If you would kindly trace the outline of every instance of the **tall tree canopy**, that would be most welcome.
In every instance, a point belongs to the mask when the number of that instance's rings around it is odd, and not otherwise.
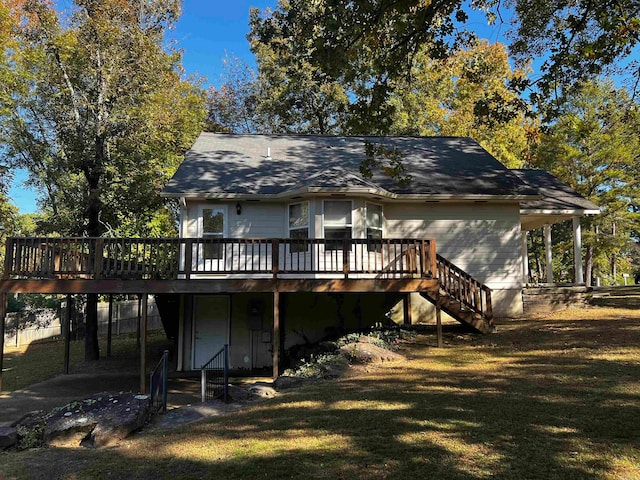
[[[31,0],[13,10],[21,19],[13,28],[14,48],[5,51],[5,60],[14,85],[0,108],[6,107],[0,119],[0,139],[7,145],[6,156],[13,165],[27,168],[30,173],[29,183],[45,192],[40,205],[50,213],[45,229],[64,234],[98,236],[108,233],[120,232],[144,234],[147,223],[161,205],[157,193],[176,168],[182,152],[189,146],[199,131],[204,114],[204,102],[201,90],[181,78],[180,54],[162,49],[163,35],[179,15],[179,2],[174,0],[78,0],[63,21],[46,0]]]
[[[277,94],[289,100],[288,108],[313,108],[318,112],[337,103],[345,104],[347,131],[351,133],[387,133],[391,127],[392,109],[387,101],[399,79],[410,79],[419,51],[433,59],[441,59],[450,55],[474,35],[465,26],[470,8],[485,12],[489,21],[498,21],[512,12],[512,50],[525,65],[530,58],[547,57],[538,86],[543,93],[567,90],[575,82],[629,57],[637,43],[640,28],[639,5],[635,0],[619,0],[558,2],[551,0],[480,0],[469,3],[458,0],[425,1],[421,0],[371,0],[356,2],[329,0],[279,0],[275,10],[262,13],[255,9],[251,12],[249,41],[260,65],[260,73],[273,85],[280,85],[283,91]],[[638,78],[638,65],[632,65],[634,76]],[[308,87],[302,89],[296,82]]]
[[[610,277],[616,260],[629,245],[630,231],[640,229],[640,215],[633,206],[639,204],[640,190],[640,141],[638,134],[640,127],[640,118],[638,110],[630,100],[628,90],[615,88],[612,82],[589,81],[582,83],[567,96],[560,109],[558,119],[541,138],[537,154],[536,165],[552,172],[585,197],[590,199],[600,206],[602,211],[598,216],[588,219],[584,239],[586,254],[586,277],[588,284],[593,276]]]
[[[472,137],[504,164],[512,168],[520,167],[530,160],[529,140],[537,135],[538,129],[534,118],[527,117],[527,104],[508,86],[513,82],[523,81],[526,71],[512,71],[505,46],[498,43],[490,45],[487,41],[473,41],[468,48],[461,48],[448,58],[435,60],[430,58],[426,52],[419,52],[411,75],[411,81],[402,82],[395,90],[390,99],[394,112],[391,130],[392,134],[463,136]]]
[[[202,90],[181,78],[180,54],[163,48],[164,32],[177,20],[180,10],[180,0],[75,0],[71,11],[61,14],[46,0],[29,0],[10,4],[12,45],[2,51],[1,75],[9,79],[0,98],[0,143],[7,145],[3,156],[13,165],[28,169],[30,183],[45,192],[40,204],[48,215],[43,229],[60,234],[98,236],[115,233],[148,234],[161,223],[168,225],[166,213],[156,214],[162,206],[157,193],[177,167],[180,157],[200,131],[205,112]],[[85,358],[98,359],[96,296],[90,295],[87,304],[87,332]]]

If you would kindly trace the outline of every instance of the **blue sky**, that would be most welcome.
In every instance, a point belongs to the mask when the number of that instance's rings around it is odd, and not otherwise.
[[[275,6],[278,0],[228,0],[224,1],[198,0],[184,0],[182,15],[175,29],[170,32],[169,39],[177,42],[177,46],[183,50],[183,65],[187,73],[206,77],[208,84],[219,85],[224,56],[233,55],[252,63],[253,59],[247,40],[249,11],[252,6],[262,9]],[[21,213],[36,212],[36,198],[39,193],[22,185],[27,176],[25,171],[16,171],[13,185],[9,192],[9,197],[14,204],[19,207]],[[488,27],[483,17],[477,14],[471,17],[468,27],[476,31],[480,36],[493,42],[497,40],[505,41],[503,37],[507,30],[506,26],[498,26]],[[60,8],[69,8],[71,0],[60,0],[57,3]]]

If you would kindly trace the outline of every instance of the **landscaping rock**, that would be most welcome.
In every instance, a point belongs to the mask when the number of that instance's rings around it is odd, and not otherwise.
[[[353,363],[358,363],[362,364],[374,362],[388,362],[404,360],[404,356],[386,349],[382,348],[370,343],[358,341],[357,343],[350,343],[340,348],[340,353],[348,358]]]
[[[14,427],[0,427],[0,451],[4,450],[11,447],[16,444],[17,440],[17,429]]]
[[[310,380],[301,377],[291,376],[279,376],[273,383],[273,387],[276,391],[280,391],[298,387],[304,383],[308,382]]]
[[[276,390],[270,385],[262,382],[257,382],[248,389],[251,394],[263,398],[274,398],[277,394]]]
[[[138,395],[131,393],[123,393],[115,395],[106,393],[100,393],[81,401],[73,402],[59,409],[52,411],[46,418],[46,423],[44,431],[44,443],[57,446],[73,444],[93,448],[110,445],[125,438],[132,432],[142,427],[149,418],[151,405],[148,395]]]

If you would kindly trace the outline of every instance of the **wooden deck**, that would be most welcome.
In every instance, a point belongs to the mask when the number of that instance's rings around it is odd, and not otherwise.
[[[0,281],[0,336],[3,332],[7,293],[101,294],[137,293],[142,295],[143,313],[141,327],[145,333],[141,350],[140,390],[145,391],[146,373],[146,301],[148,294],[168,293],[185,294],[205,294],[251,292],[273,292],[273,358],[274,378],[280,374],[282,352],[280,301],[281,293],[306,292],[338,293],[343,292],[420,293],[436,305],[438,344],[442,345],[440,309],[444,309],[461,321],[483,331],[492,329],[491,290],[437,254],[435,239],[280,239],[170,238],[161,239],[107,238],[14,237],[7,240],[3,277]],[[405,321],[410,320],[410,300],[408,294],[405,298]],[[2,379],[3,342],[0,341],[0,390]],[[69,337],[66,337],[65,372],[68,368]]]
[[[413,292],[437,288],[437,267],[434,239],[386,239],[378,240],[356,239],[339,240],[311,239],[213,239],[177,238],[155,239],[111,238],[43,238],[8,238],[3,278],[0,282],[0,292],[77,293],[225,293],[253,291],[378,292]]]

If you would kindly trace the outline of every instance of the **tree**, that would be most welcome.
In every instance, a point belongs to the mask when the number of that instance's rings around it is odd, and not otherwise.
[[[395,134],[423,135],[466,136],[473,138],[505,165],[512,168],[520,167],[530,160],[529,148],[531,138],[536,136],[538,129],[536,121],[525,102],[510,87],[512,83],[522,82],[526,77],[524,70],[512,71],[505,46],[498,43],[490,45],[487,41],[472,41],[468,48],[460,49],[448,58],[435,60],[430,58],[426,52],[419,53],[411,74],[411,80],[402,82],[392,95],[389,102],[395,107],[391,132]]]
[[[260,85],[253,69],[239,58],[227,56],[223,61],[224,70],[221,76],[222,82],[220,87],[211,86],[207,91],[208,111],[206,125],[206,131],[232,133],[266,133],[266,125],[258,110],[260,99]]]
[[[557,120],[542,137],[537,154],[537,165],[549,170],[585,197],[590,199],[601,207],[601,214],[587,220],[584,237],[586,272],[586,281],[589,285],[594,271],[600,276],[610,276],[614,273],[611,264],[627,249],[631,231],[640,225],[640,214],[631,208],[638,198],[640,171],[639,162],[640,142],[638,135],[640,119],[638,110],[630,100],[628,91],[614,87],[612,82],[596,80],[582,83],[568,95],[562,106]]]
[[[299,125],[304,132],[365,134],[388,133],[390,125],[390,111],[387,101],[394,82],[409,74],[414,56],[422,46],[429,49],[430,55],[441,57],[446,53],[447,47],[444,37],[454,34],[452,12],[457,11],[459,20],[463,15],[456,1],[427,2],[386,0],[359,2],[293,0],[278,2],[276,9],[262,14],[256,9],[251,10],[249,38],[252,50],[257,57],[260,76],[265,84],[276,88],[273,105],[269,109],[277,119],[283,119],[277,126]]]
[[[29,169],[31,183],[46,192],[42,204],[49,218],[40,227],[59,234],[98,236],[120,232],[145,234],[161,206],[157,193],[178,165],[181,153],[188,148],[200,130],[204,116],[204,97],[200,89],[181,78],[180,54],[163,49],[163,34],[177,19],[180,9],[179,0],[76,0],[72,11],[62,20],[46,0],[30,0],[23,6],[18,4],[13,10],[22,20],[14,26],[15,47],[4,52],[15,86],[2,106],[2,140],[8,145],[7,156],[14,165]],[[96,296],[88,296],[85,356],[87,360],[98,359]]]
[[[335,130],[353,134],[386,134],[390,131],[393,109],[387,100],[402,80],[410,80],[418,53],[435,60],[447,58],[474,35],[465,26],[471,8],[484,12],[491,23],[501,18],[504,6],[513,11],[512,50],[524,65],[532,58],[547,57],[541,78],[535,83],[544,100],[550,92],[567,92],[575,83],[629,58],[638,41],[640,29],[639,4],[634,0],[621,0],[557,2],[552,0],[480,0],[468,3],[461,0],[370,0],[355,2],[338,2],[334,0],[279,0],[275,10],[262,13],[255,9],[251,11],[249,40],[258,60],[260,74],[274,87],[280,87],[273,110],[276,118],[284,118],[278,126],[289,124],[286,115],[297,108],[304,123],[297,120],[291,124],[308,124],[307,129],[324,127],[313,119],[333,119],[330,115],[341,114],[335,123]],[[632,62],[636,80],[640,78],[640,67]],[[516,86],[522,90],[527,84],[523,83]]]
[[[546,58],[542,68],[542,75],[537,82],[539,100],[547,100],[551,97],[557,97],[555,102],[544,102],[552,116],[562,104],[563,97],[573,86],[589,78],[607,73],[625,74],[631,80],[632,96],[635,96],[640,79],[640,64],[633,59],[640,36],[640,4],[635,0],[578,0],[569,2],[552,0],[509,0],[504,4],[513,10],[511,51],[517,60],[528,62],[531,58]]]

